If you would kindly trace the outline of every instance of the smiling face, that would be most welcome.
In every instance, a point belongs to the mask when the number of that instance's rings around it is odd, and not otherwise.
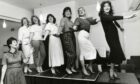
[[[71,14],[70,10],[66,10],[65,12],[65,16],[69,18],[70,16],[71,18]]]
[[[14,39],[10,45],[10,47],[16,49],[18,47],[16,39],[15,41]]]
[[[79,16],[85,16],[86,14],[85,9],[83,8],[79,8],[78,11]]]
[[[28,25],[28,23],[27,19],[24,19],[23,21],[23,25],[26,26]]]
[[[53,23],[54,20],[52,16],[49,16],[48,21],[49,19],[49,22]]]
[[[109,13],[110,11],[110,7],[109,3],[105,3],[103,9],[105,13]]]
[[[36,24],[40,23],[39,22],[37,18],[35,17],[33,17],[33,22]]]

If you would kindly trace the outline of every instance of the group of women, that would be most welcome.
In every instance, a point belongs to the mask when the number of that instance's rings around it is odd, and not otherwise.
[[[114,65],[117,64],[121,64],[124,59],[125,61],[125,58],[119,39],[117,28],[119,28],[123,31],[124,29],[118,24],[116,20],[132,18],[135,15],[125,16],[114,16],[112,6],[110,1],[105,1],[101,3],[101,8],[99,14],[100,19],[96,18],[97,19],[89,18],[86,15],[85,9],[81,6],[78,10],[78,15],[80,16],[74,20],[76,21],[72,22],[71,17],[72,19],[72,12],[70,7],[65,7],[63,11],[63,17],[60,22],[59,26],[56,25],[56,19],[54,15],[50,14],[47,15],[45,28],[43,28],[38,17],[37,16],[33,16],[31,17],[31,21],[32,25],[30,26],[29,27],[29,22],[27,18],[23,18],[21,21],[22,26],[19,30],[18,35],[18,41],[14,38],[12,37],[7,40],[7,44],[9,48],[8,52],[4,54],[2,61],[3,66],[2,68],[2,72],[0,84],[3,84],[3,80],[5,84],[26,84],[25,79],[22,70],[21,65],[21,61],[23,61],[25,65],[24,68],[24,73],[31,72],[33,71],[29,68],[29,64],[35,64],[37,72],[43,72],[42,65],[46,56],[43,40],[45,40],[49,35],[49,67],[51,67],[51,70],[52,74],[56,74],[56,67],[61,67],[59,66],[64,65],[64,55],[65,57],[65,66],[66,66],[65,70],[67,74],[71,74],[77,72],[75,68],[75,63],[77,56],[76,51],[76,47],[75,36],[74,32],[78,32],[78,41],[80,50],[80,54],[79,58],[82,69],[83,74],[88,76],[90,73],[94,73],[92,66],[93,66],[93,62],[96,58],[97,53],[95,48],[89,38],[90,27],[91,25],[95,25],[100,21],[101,21],[105,34],[106,39],[108,44],[110,48],[109,62],[111,65],[109,72],[110,79],[114,79],[118,77],[114,69]],[[22,47],[23,55],[22,52],[18,51],[19,44],[22,44]],[[87,67],[85,65],[85,60],[89,61],[88,62]]]

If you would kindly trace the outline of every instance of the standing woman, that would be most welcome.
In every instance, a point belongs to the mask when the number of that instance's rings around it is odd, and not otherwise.
[[[30,34],[29,27],[29,22],[27,18],[25,17],[21,19],[21,26],[18,32],[18,36],[19,44],[22,44],[22,49],[23,53],[25,56],[27,60],[27,61],[24,60],[25,65],[24,69],[24,73],[31,72],[33,71],[29,68],[29,64],[33,64],[34,63],[33,58],[33,49],[30,42],[31,42]]]
[[[101,3],[101,8],[99,14],[103,28],[105,33],[106,39],[110,48],[110,53],[109,60],[111,64],[110,70],[110,74],[109,74],[111,79],[113,79],[118,78],[118,77],[115,71],[114,70],[114,65],[117,64],[121,64],[123,60],[127,59],[125,57],[122,49],[121,46],[119,39],[119,37],[117,27],[122,31],[124,30],[124,29],[120,27],[120,26],[117,22],[116,20],[121,20],[125,18],[131,18],[135,15],[125,16],[115,16],[113,15],[113,11],[112,6],[110,1],[105,1]]]
[[[79,17],[77,18],[76,19],[74,23],[74,27],[73,27],[76,31],[76,28],[79,32],[78,36],[78,40],[80,49],[80,62],[82,67],[82,71],[84,75],[90,75],[87,71],[85,67],[85,60],[88,60],[89,61],[89,65],[88,68],[92,74],[93,72],[92,66],[93,64],[93,60],[96,59],[96,50],[95,48],[89,39],[90,26],[95,24],[99,21],[97,19],[89,18],[86,17],[86,13],[84,8],[82,7],[81,6],[78,10],[78,13]]]
[[[44,44],[42,40],[43,40],[42,36],[43,38],[43,32],[42,34],[43,30],[43,29],[40,23],[40,21],[38,17],[36,16],[32,16],[31,18],[32,26],[30,28],[31,38],[31,42],[34,49],[33,55],[34,57],[34,61],[36,68],[37,72],[43,72],[42,67],[42,65],[46,56]]]
[[[68,74],[72,74],[74,72],[78,72],[73,68],[75,67],[76,53],[76,45],[74,32],[72,30],[73,26],[73,22],[71,20],[71,14],[72,16],[71,8],[69,7],[65,7],[63,11],[63,17],[60,22],[60,26],[59,31],[60,32],[62,33],[61,37],[62,35],[62,40],[63,48],[65,49],[63,49],[66,56],[66,71]]]
[[[63,54],[61,41],[59,37],[57,36],[58,32],[58,28],[56,24],[55,25],[56,21],[56,18],[51,14],[50,13],[47,17],[46,22],[47,23],[45,29],[45,38],[44,38],[45,40],[47,36],[50,35],[49,38],[49,67],[51,67],[51,70],[52,74],[56,74],[56,69],[55,68],[60,66],[64,64],[64,59]]]
[[[23,71],[22,72],[22,67],[21,63],[23,59],[24,58],[25,58],[22,52],[20,51],[18,51],[18,44],[16,39],[12,37],[8,39],[7,42],[7,46],[9,47],[9,51],[6,53],[4,55],[2,59],[2,66],[3,64],[2,70],[0,84],[26,84],[26,82]]]

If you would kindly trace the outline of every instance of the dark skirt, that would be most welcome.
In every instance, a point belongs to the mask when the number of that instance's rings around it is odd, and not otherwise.
[[[69,68],[72,66],[74,66],[75,61],[76,57],[76,45],[74,32],[65,32],[67,33],[63,33],[61,36],[61,39],[64,53],[65,57],[64,55],[66,67]]]
[[[117,64],[121,64],[123,60],[125,60],[126,59],[123,51],[121,45],[119,38],[118,32],[117,28],[113,27],[111,28],[110,28],[108,32],[105,33],[106,39],[108,44],[110,48],[110,52],[109,61],[111,63]]]
[[[18,68],[13,67],[15,68],[9,68],[7,69],[4,81],[4,84],[26,84],[26,82],[23,71],[21,70],[23,69],[18,67]]]

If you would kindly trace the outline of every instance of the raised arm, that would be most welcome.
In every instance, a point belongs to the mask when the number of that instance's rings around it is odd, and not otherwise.
[[[106,21],[110,21],[119,20],[123,19],[123,16],[118,16],[106,15],[102,15],[101,18],[101,20]]]
[[[93,19],[91,16],[91,18],[87,18],[87,20],[91,23],[89,24],[94,25],[98,23],[98,20],[97,19]]]

